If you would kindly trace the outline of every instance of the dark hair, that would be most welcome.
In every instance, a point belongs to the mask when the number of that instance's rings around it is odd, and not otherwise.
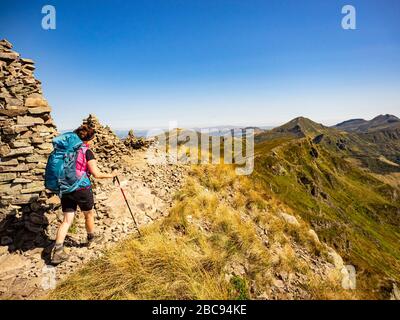
[[[84,124],[82,125],[74,131],[79,137],[82,141],[88,141],[93,139],[96,132],[95,131],[93,128],[86,124]]]

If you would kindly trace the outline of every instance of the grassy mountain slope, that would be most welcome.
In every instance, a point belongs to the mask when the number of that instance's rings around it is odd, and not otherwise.
[[[297,139],[307,137],[313,140],[314,143],[323,146],[328,150],[359,161],[361,166],[375,173],[380,174],[395,173],[400,172],[400,121],[394,116],[387,115],[385,116],[379,116],[369,121],[362,120],[362,123],[367,123],[369,129],[365,131],[359,130],[358,127],[349,128],[353,126],[354,122],[359,122],[360,119],[350,120],[334,127],[327,127],[306,118],[300,117],[272,130],[264,132],[255,136],[255,143],[280,139]],[[346,131],[338,130],[343,127]]]
[[[400,220],[400,201],[398,197],[398,190],[376,178],[360,165],[348,160],[362,147],[366,148],[362,152],[367,152],[369,142],[363,141],[361,137],[325,127],[315,130],[316,125],[311,125],[302,138],[296,138],[291,133],[276,139],[275,131],[291,131],[289,126],[275,130],[269,138],[265,136],[256,146],[255,172],[253,177],[263,182],[265,188],[272,191],[285,203],[299,214],[314,227],[320,237],[339,251],[349,264],[355,265],[359,273],[360,290],[377,289],[376,297],[382,297],[381,293],[389,284],[384,281],[390,279],[400,281],[399,273],[400,267],[400,234],[399,230]],[[378,152],[377,148],[372,151]]]
[[[203,166],[195,166],[185,187],[176,195],[174,205],[166,218],[143,230],[143,238],[130,238],[112,250],[107,251],[101,259],[93,261],[58,286],[51,294],[50,298],[73,299],[277,299],[293,298],[298,299],[335,298],[347,299],[357,297],[354,293],[341,289],[340,273],[332,264],[328,248],[310,233],[308,224],[300,220],[297,225],[288,223],[278,214],[289,209],[264,192],[248,177],[238,177],[231,166]]]
[[[346,131],[349,139],[353,141],[350,142],[352,156],[360,160],[368,169],[377,173],[381,173],[400,172],[400,119],[392,115],[380,115],[369,121],[363,120],[351,120],[338,124],[334,128]]]

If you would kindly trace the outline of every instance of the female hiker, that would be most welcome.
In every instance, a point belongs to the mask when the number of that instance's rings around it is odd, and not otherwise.
[[[70,193],[63,194],[61,197],[61,202],[64,219],[58,230],[51,260],[52,264],[58,264],[68,259],[68,255],[65,253],[63,245],[64,241],[69,229],[72,225],[78,205],[85,217],[85,223],[87,234],[87,245],[90,247],[93,243],[98,241],[101,237],[94,234],[94,210],[93,212],[94,200],[92,188],[89,181],[89,186],[87,187],[78,189]],[[89,149],[95,135],[94,129],[85,124],[74,131],[83,142],[83,147],[80,149],[76,163],[76,171],[86,172],[88,176],[91,175],[97,179],[114,178],[118,173],[114,170],[111,174],[102,172],[98,169],[94,153]]]

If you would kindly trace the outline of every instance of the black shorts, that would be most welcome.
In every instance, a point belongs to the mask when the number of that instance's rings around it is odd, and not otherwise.
[[[65,194],[61,197],[62,212],[76,212],[78,206],[83,211],[88,211],[93,209],[94,204],[94,200],[92,188],[87,188],[89,189],[78,190],[71,193]]]

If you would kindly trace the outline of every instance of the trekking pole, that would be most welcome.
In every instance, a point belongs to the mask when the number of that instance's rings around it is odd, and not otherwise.
[[[121,191],[128,208],[133,220],[135,226],[137,231],[138,231],[139,236],[141,237],[141,233],[138,226],[133,214],[123,189],[121,186],[119,179],[116,175],[114,178],[115,182],[116,180]]]

